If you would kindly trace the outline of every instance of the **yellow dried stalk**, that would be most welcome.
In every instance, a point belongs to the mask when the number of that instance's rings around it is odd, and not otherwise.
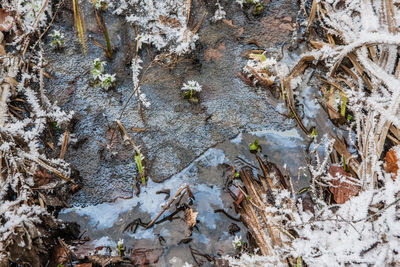
[[[66,130],[64,135],[62,144],[60,154],[60,159],[64,159],[66,153],[69,140],[70,131]]]
[[[271,189],[276,190],[278,189],[272,182],[267,168],[257,154],[258,161],[264,176],[258,176],[261,183],[261,185],[255,181],[252,172],[245,168],[240,169],[240,177],[245,188],[238,186],[238,188],[244,195],[243,201],[239,204],[242,206],[238,210],[241,219],[252,233],[254,237],[262,255],[267,256],[273,256],[276,250],[273,248],[283,246],[281,233],[293,241],[294,237],[279,223],[274,221],[274,214],[266,211],[266,209],[273,204],[265,202],[263,196],[268,192],[272,192]],[[287,264],[283,258],[282,260],[281,265],[285,265]],[[287,200],[288,206],[292,206],[290,200]]]
[[[80,14],[79,8],[79,4],[78,1],[80,0],[73,0],[73,5],[74,21],[74,25],[77,32],[79,42],[81,43],[82,49],[83,54],[86,55],[87,49],[86,34],[85,25],[83,19]]]
[[[308,22],[307,29],[309,28],[314,20],[317,10],[317,0],[313,0],[311,9]]]

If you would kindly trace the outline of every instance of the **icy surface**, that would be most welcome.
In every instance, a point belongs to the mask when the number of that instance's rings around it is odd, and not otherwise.
[[[207,150],[181,171],[162,183],[155,183],[149,180],[147,186],[143,187],[139,197],[134,196],[130,199],[118,199],[113,202],[106,202],[101,204],[84,207],[75,207],[62,211],[60,218],[68,221],[73,220],[78,221],[82,228],[89,229],[88,235],[97,242],[117,242],[121,237],[131,246],[135,247],[138,240],[148,240],[150,247],[160,235],[165,239],[168,245],[174,245],[185,237],[185,224],[181,221],[166,222],[149,229],[138,227],[136,233],[122,231],[126,225],[135,219],[140,218],[144,221],[149,221],[157,215],[167,201],[164,194],[155,194],[160,190],[170,189],[171,197],[183,184],[188,184],[195,197],[193,204],[194,210],[199,212],[197,219],[198,230],[193,231],[191,244],[211,253],[220,250],[230,253],[233,249],[232,243],[233,237],[227,233],[227,228],[232,221],[220,213],[214,213],[214,209],[223,209],[233,216],[237,216],[232,206],[233,201],[229,194],[223,190],[224,180],[224,164],[232,165],[238,155],[256,165],[254,157],[248,150],[248,144],[258,138],[270,160],[279,163],[280,158],[275,152],[275,147],[285,147],[290,150],[293,146],[292,142],[296,141],[300,147],[304,139],[295,131],[279,131],[270,129],[256,132],[252,134],[244,133],[233,143],[229,140]],[[293,161],[288,170],[295,172],[302,163]],[[164,260],[178,252],[171,248],[166,252]],[[300,151],[290,153],[292,158],[296,153],[298,157],[303,156]],[[192,259],[183,257],[187,261]],[[168,211],[161,218],[167,215]]]
[[[199,158],[179,173],[175,175],[163,183],[155,183],[150,180],[147,185],[143,187],[139,197],[133,197],[129,199],[118,199],[114,202],[107,202],[93,206],[68,208],[62,212],[65,213],[74,212],[81,216],[87,215],[90,219],[89,224],[94,227],[101,229],[110,228],[117,221],[120,214],[125,212],[138,205],[141,211],[149,214],[153,217],[157,215],[165,201],[164,202],[165,195],[155,193],[161,190],[170,189],[172,194],[183,184],[193,184],[195,181],[193,176],[197,174],[197,164],[199,163],[204,167],[212,167],[227,162],[223,150],[212,148],[208,150]],[[210,203],[213,203],[220,208],[223,206],[219,196],[220,189],[216,188],[212,189],[206,185],[202,184],[191,186],[196,199],[196,206],[199,210],[199,219],[205,222],[211,223],[211,227],[215,228],[214,216],[209,215],[214,213]]]

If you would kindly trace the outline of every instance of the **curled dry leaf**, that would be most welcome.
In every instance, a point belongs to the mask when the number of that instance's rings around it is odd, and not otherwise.
[[[354,182],[343,182],[340,180],[343,176],[347,178],[347,179],[351,177],[351,175],[345,171],[342,167],[332,165],[329,169],[329,173],[334,179],[331,181],[332,185],[329,189],[332,194],[333,194],[335,202],[338,204],[342,204],[349,200],[351,196],[356,196],[361,188],[359,186],[354,184]]]
[[[392,149],[387,152],[384,159],[385,161],[385,170],[386,172],[395,174],[395,176],[397,176],[398,168],[399,170],[398,163],[398,159],[395,150]],[[395,179],[394,177],[393,179]]]
[[[188,227],[188,234],[187,232],[186,236],[190,236],[191,234],[191,229],[196,225],[196,221],[198,213],[199,212],[195,212],[190,208],[189,208],[185,210],[185,221]]]
[[[238,206],[240,205],[244,198],[244,195],[240,190],[237,197],[237,199],[234,203],[235,211],[238,211]]]
[[[9,13],[4,10],[0,8],[0,31],[6,32],[10,30],[12,28],[13,22],[14,21],[12,17],[11,17]]]

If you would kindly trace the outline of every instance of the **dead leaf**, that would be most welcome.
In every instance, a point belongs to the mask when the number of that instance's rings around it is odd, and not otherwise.
[[[42,198],[44,201],[46,205],[56,207],[64,207],[65,205],[66,204],[57,197],[58,196],[47,195],[43,195]]]
[[[285,31],[292,31],[294,29],[292,25],[290,24],[292,23],[281,23],[279,26],[279,28]]]
[[[79,244],[74,247],[73,251],[77,259],[83,259],[88,255],[93,254],[93,253],[96,249],[94,244],[92,243],[82,243],[84,244]]]
[[[234,203],[235,211],[239,210],[238,209],[238,207],[243,200],[244,198],[244,193],[243,195],[242,191],[239,191],[237,198],[237,199]]]
[[[392,149],[387,152],[384,159],[385,161],[385,167],[384,167],[386,172],[395,174],[396,177],[399,169],[398,164],[398,159],[395,151]],[[395,180],[395,177],[392,178]]]
[[[186,236],[190,236],[192,232],[192,228],[196,225],[196,221],[198,213],[199,212],[195,212],[190,208],[189,208],[185,210],[185,221],[188,227],[188,231],[186,235]]]
[[[74,265],[74,267],[92,267],[92,263],[82,263],[80,264]]]
[[[245,29],[244,31],[244,27],[241,27],[236,30],[236,35],[237,37],[241,37],[244,33]]]
[[[66,251],[63,247],[59,246],[57,247],[55,247],[52,253],[51,263],[52,262],[53,262],[54,266],[58,266],[60,264],[64,264],[68,262],[68,255]],[[49,264],[51,265],[53,264]]]
[[[330,93],[328,93],[328,113],[331,119],[336,120],[334,119],[339,119],[341,118],[340,114],[335,107],[335,88],[336,87],[332,86],[330,88]]]
[[[123,257],[115,256],[95,255],[89,255],[91,256],[87,256],[87,259],[92,262],[95,266],[127,266],[125,265],[121,265],[124,263],[128,263],[130,262]]]
[[[352,182],[351,183],[343,182],[340,181],[340,178],[344,176],[344,177],[349,178],[352,176],[342,168],[343,167],[331,165],[329,169],[329,173],[334,179],[331,181],[332,185],[329,189],[332,194],[333,194],[335,202],[338,204],[342,204],[349,200],[351,196],[355,196],[359,193],[360,187]]]
[[[208,62],[213,59],[217,60],[221,59],[223,56],[223,52],[225,49],[226,48],[224,43],[221,43],[216,49],[210,48],[206,49],[204,53],[204,57],[207,63]]]
[[[135,266],[145,266],[157,263],[159,259],[159,258],[163,253],[165,251],[161,248],[156,248],[154,249],[135,249],[132,251],[132,255],[130,259]]]
[[[311,40],[309,40],[311,45],[315,48],[320,49],[321,49],[325,46],[330,44],[321,41]]]
[[[0,31],[0,55],[4,55],[2,56],[6,55],[5,47],[4,46],[3,42],[4,38],[4,34]]]
[[[6,32],[9,31],[12,27],[14,19],[10,16],[10,13],[9,13],[4,10],[0,8],[0,31]]]
[[[190,228],[194,227],[196,224],[196,220],[198,213],[199,212],[195,212],[190,208],[189,208],[185,210],[185,221]]]
[[[44,170],[39,170],[35,173],[34,177],[35,185],[37,186],[41,186],[49,183],[53,178],[53,176],[52,175],[48,173],[46,169],[42,169]]]
[[[237,28],[237,26],[233,25],[232,20],[222,19],[222,22],[233,28]]]
[[[169,27],[175,28],[180,27],[182,26],[180,22],[175,18],[168,18],[170,17],[160,15],[159,17],[159,21],[163,24]]]
[[[118,135],[115,129],[111,128],[107,130],[105,134],[105,137],[107,141],[107,144],[110,144],[112,147],[116,145],[117,143],[118,145]]]
[[[76,193],[80,188],[80,186],[76,184],[71,184],[69,188],[72,193]]]
[[[302,198],[302,203],[303,211],[308,211],[312,213],[313,214],[315,214],[314,205],[314,203],[309,193],[308,192],[304,198]]]

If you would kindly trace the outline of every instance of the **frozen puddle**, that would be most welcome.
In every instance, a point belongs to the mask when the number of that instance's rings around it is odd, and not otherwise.
[[[93,206],[83,207],[76,207],[67,209],[62,212],[63,216],[67,214],[74,213],[80,216],[86,216],[89,220],[88,225],[100,230],[112,227],[118,219],[120,214],[124,213],[130,210],[134,207],[138,206],[140,211],[148,214],[152,217],[156,216],[166,203],[165,198],[165,194],[157,194],[158,191],[169,189],[172,196],[178,189],[188,183],[195,196],[195,205],[198,209],[199,214],[198,217],[199,220],[209,222],[211,227],[215,229],[215,217],[210,215],[210,210],[213,215],[213,210],[211,203],[216,207],[223,208],[223,204],[220,197],[221,190],[215,186],[212,188],[204,184],[195,184],[198,170],[198,164],[200,163],[202,167],[216,167],[221,164],[229,162],[221,149],[210,148],[202,156],[179,173],[162,183],[154,183],[149,179],[147,185],[141,188],[141,192],[138,198],[135,196],[130,199],[119,199],[111,203],[104,203]],[[136,235],[137,238],[143,238],[139,235]]]
[[[113,202],[84,207],[75,207],[63,210],[58,218],[68,221],[75,221],[79,223],[82,231],[86,231],[86,235],[90,237],[93,247],[109,246],[115,249],[118,239],[124,239],[124,245],[128,248],[164,248],[164,254],[159,259],[157,266],[168,266],[173,258],[177,257],[185,262],[194,263],[189,250],[190,246],[203,253],[208,253],[214,256],[218,254],[228,254],[234,252],[232,244],[233,235],[228,234],[228,227],[233,223],[237,224],[242,231],[236,234],[244,236],[247,232],[243,225],[228,218],[224,214],[214,212],[215,209],[223,209],[232,216],[238,217],[233,208],[233,201],[227,192],[222,189],[225,181],[226,164],[235,165],[235,160],[238,155],[255,165],[255,160],[248,150],[248,144],[258,139],[263,148],[263,153],[268,155],[270,160],[281,166],[282,158],[289,159],[288,169],[291,173],[296,174],[299,166],[304,165],[301,160],[303,143],[303,139],[295,129],[286,131],[267,130],[240,134],[235,138],[209,149],[201,156],[180,172],[162,183],[154,183],[149,179],[147,185],[141,188],[140,196],[129,199],[118,199]],[[146,223],[156,216],[167,202],[165,194],[157,194],[158,191],[169,189],[172,197],[181,186],[189,185],[195,197],[193,208],[199,212],[197,219],[197,228],[193,229],[192,241],[186,244],[178,244],[182,239],[186,238],[186,223],[180,219],[162,222],[147,230],[140,226],[135,233],[123,230],[131,222],[139,218]],[[160,219],[170,214],[167,210]],[[286,158],[283,153],[287,153]]]

